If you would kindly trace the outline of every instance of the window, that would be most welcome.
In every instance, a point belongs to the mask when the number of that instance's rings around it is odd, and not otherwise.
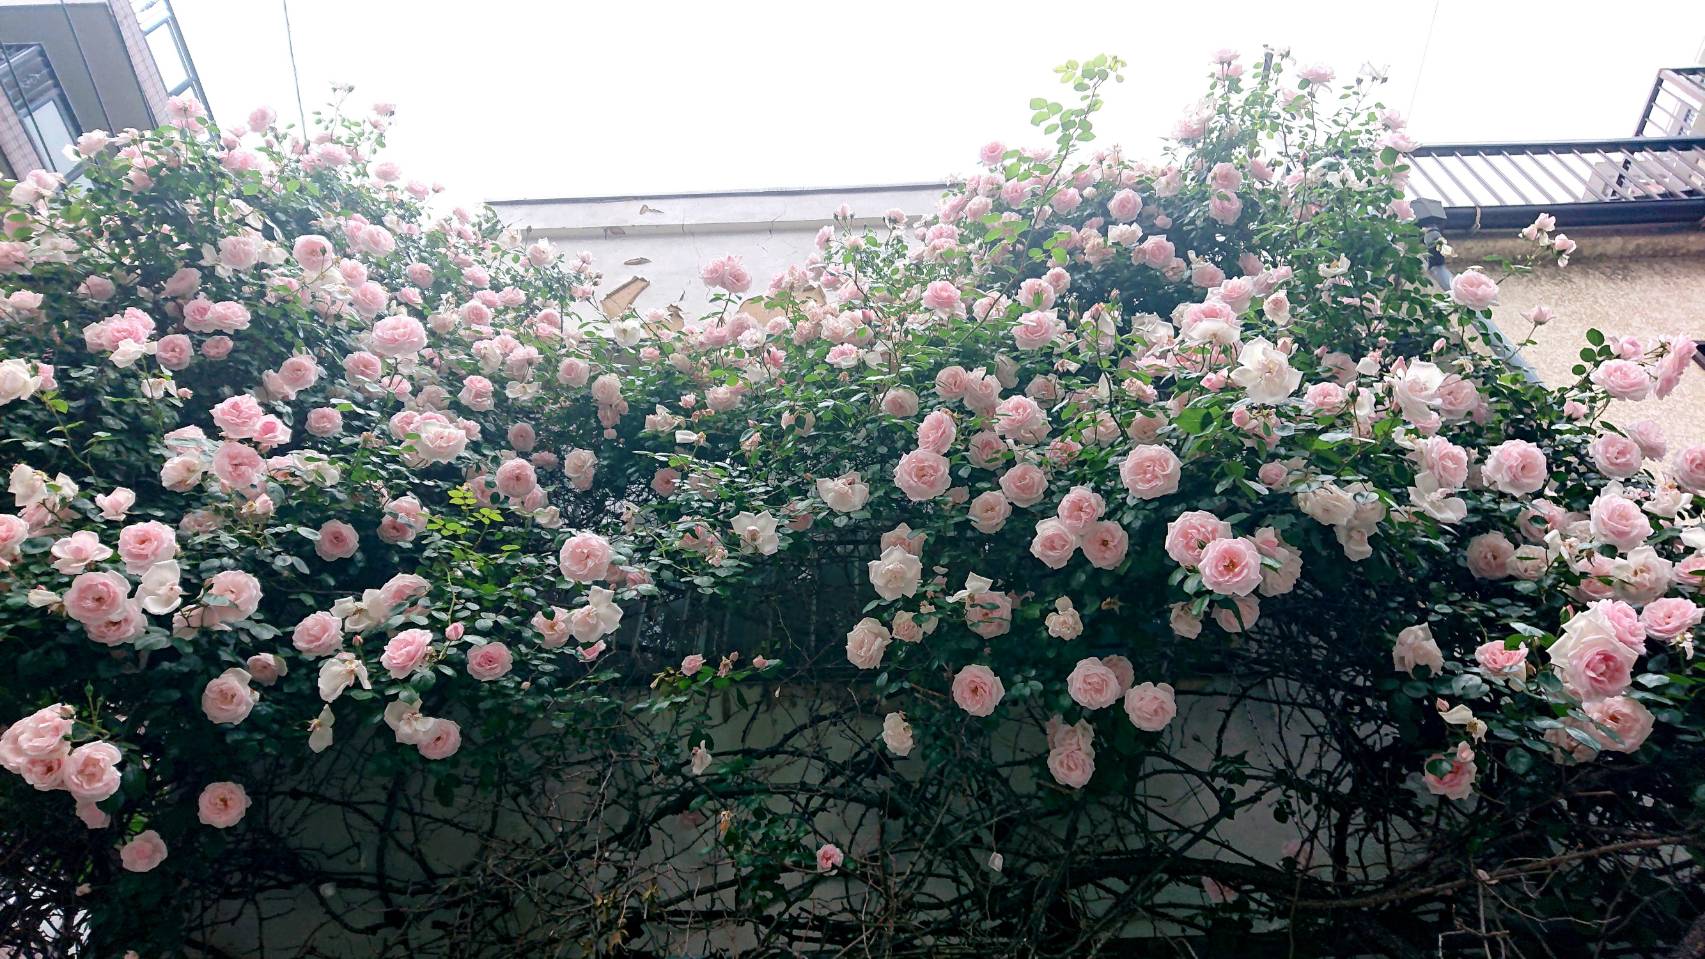
[[[173,96],[191,91],[205,107],[207,99],[191,59],[170,0],[132,0],[132,6],[168,93]]]
[[[73,144],[82,131],[68,98],[60,85],[41,44],[0,44],[0,55],[4,55],[4,65],[0,69],[0,85],[32,144],[38,159],[47,168],[63,173],[73,168],[77,162],[66,155],[65,148]]]

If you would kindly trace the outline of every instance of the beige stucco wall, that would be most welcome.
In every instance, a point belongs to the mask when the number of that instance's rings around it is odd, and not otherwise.
[[[1689,335],[1705,343],[1705,230],[1664,232],[1609,231],[1597,233],[1569,231],[1581,246],[1566,268],[1547,266],[1503,281],[1494,317],[1509,337],[1520,340],[1530,328],[1521,315],[1541,303],[1554,310],[1555,318],[1535,334],[1536,342],[1522,351],[1550,385],[1571,383],[1587,329],[1596,328],[1608,335],[1636,335],[1649,343],[1673,335]],[[1608,415],[1613,422],[1628,423],[1652,418],[1663,426],[1672,446],[1705,442],[1705,370],[1693,369],[1667,399],[1614,403]],[[1526,245],[1517,241],[1451,238],[1455,254],[1448,265],[1455,273],[1499,255],[1510,257],[1526,253]]]

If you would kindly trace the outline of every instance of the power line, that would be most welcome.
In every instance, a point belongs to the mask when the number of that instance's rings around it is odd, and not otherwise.
[[[1405,112],[1406,116],[1412,119],[1419,90],[1435,29],[1441,0],[1434,0],[1433,6],[1419,64],[1417,68],[1415,84],[1412,90],[1411,100]]]
[[[304,139],[307,134],[307,126],[301,91],[300,78],[294,47],[294,41],[289,12],[289,0],[281,0],[285,22],[288,47],[296,98],[298,105],[300,125]]]

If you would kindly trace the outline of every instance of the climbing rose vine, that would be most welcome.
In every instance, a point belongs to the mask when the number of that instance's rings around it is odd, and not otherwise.
[[[1158,162],[1097,144],[1092,120],[1123,64],[1106,56],[1060,68],[1072,104],[1032,100],[1038,146],[988,144],[928,217],[840,209],[808,258],[761,287],[735,254],[703,264],[709,311],[634,310],[592,262],[514,237],[490,213],[442,212],[383,155],[390,110],[324,113],[315,131],[280,128],[266,110],[223,129],[184,99],[159,131],[84,134],[78,182],[38,172],[8,187],[0,255],[0,452],[12,503],[0,519],[0,722],[9,846],[9,944],[75,936],[100,954],[206,948],[244,899],[291,891],[290,910],[373,944],[405,917],[449,954],[547,944],[616,952],[702,921],[734,927],[729,948],[779,951],[858,940],[869,953],[921,954],[939,943],[1066,955],[1121,936],[1358,935],[1391,955],[1431,953],[1441,930],[1544,938],[1553,917],[1600,924],[1615,942],[1676,935],[1699,833],[1701,707],[1695,699],[1705,447],[1668,450],[1660,425],[1610,426],[1606,407],[1669,394],[1695,354],[1693,342],[1591,334],[1569,384],[1531,383],[1486,333],[1503,279],[1575,251],[1548,216],[1522,233],[1534,255],[1514,264],[1460,265],[1442,290],[1404,194],[1412,141],[1366,81],[1225,54]],[[454,870],[433,866],[425,831],[459,822],[483,853]],[[1645,932],[1611,924],[1629,882],[1670,917]],[[702,891],[678,871],[691,854],[726,882]],[[350,860],[324,841],[331,822],[374,854]],[[1234,820],[1265,822],[1270,850],[1229,835]],[[357,920],[338,895],[380,899],[382,921]],[[1578,863],[1566,895],[1541,880]],[[496,841],[515,817],[540,828]]]

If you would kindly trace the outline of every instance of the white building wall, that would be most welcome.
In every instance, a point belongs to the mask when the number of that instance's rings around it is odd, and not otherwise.
[[[944,183],[885,186],[595,198],[491,201],[501,218],[530,239],[547,239],[567,252],[589,251],[606,277],[606,291],[637,275],[652,284],[635,302],[640,311],[677,304],[690,316],[708,303],[708,291],[698,277],[702,264],[725,254],[739,254],[753,277],[755,293],[766,288],[770,278],[803,261],[815,250],[814,237],[843,203],[853,211],[855,223],[878,225],[889,209],[900,209],[913,218],[934,211]]]

